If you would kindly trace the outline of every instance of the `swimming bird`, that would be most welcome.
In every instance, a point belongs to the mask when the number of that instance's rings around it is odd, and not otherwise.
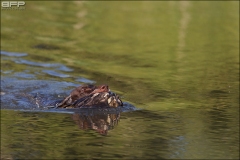
[[[61,102],[56,105],[57,109],[59,107],[63,108],[73,104],[75,101],[87,96],[95,94],[95,93],[108,92],[110,91],[108,85],[102,85],[98,86],[87,84],[80,86],[76,88],[71,92],[69,96],[65,97],[65,99]]]
[[[88,95],[88,96],[83,97],[76,101],[72,105],[73,108],[80,108],[85,107],[89,108],[108,107],[117,108],[115,107],[123,106],[123,104],[121,100],[118,95],[110,91],[108,92],[100,92]]]

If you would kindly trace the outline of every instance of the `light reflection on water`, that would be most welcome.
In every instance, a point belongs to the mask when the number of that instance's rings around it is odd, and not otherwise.
[[[62,70],[59,68],[69,68],[63,65],[43,63],[36,63],[32,61],[27,61],[26,66],[32,65],[40,71],[36,73],[29,69],[25,69],[20,72],[2,70],[3,77],[1,79],[1,105],[2,109],[13,109],[16,111],[8,110],[2,110],[2,126],[5,133],[10,133],[12,134],[2,136],[4,157],[11,158],[52,158],[50,151],[54,151],[60,158],[88,158],[89,154],[92,158],[100,156],[103,158],[165,158],[207,158],[211,157],[220,158],[232,158],[236,157],[239,145],[235,144],[239,139],[235,124],[239,123],[236,118],[238,114],[231,114],[235,106],[229,105],[229,92],[221,90],[213,90],[205,95],[206,101],[210,107],[206,111],[205,107],[196,109],[189,109],[195,107],[187,107],[188,109],[173,109],[173,111],[154,111],[144,110],[134,111],[134,109],[127,113],[120,110],[118,111],[91,112],[82,110],[81,112],[60,110],[56,112],[55,110],[39,110],[33,95],[38,94],[44,96],[46,101],[60,98],[66,96],[71,89],[79,84],[63,81],[62,82],[50,80],[37,80],[38,74],[48,74],[43,68],[54,68],[53,72]],[[12,54],[5,51],[2,55],[4,61],[11,61],[11,57],[15,57],[19,57],[17,53]],[[171,98],[172,93],[160,91],[158,94],[166,98]],[[75,77],[79,82],[86,83],[95,81],[80,77]],[[56,72],[54,76],[63,79],[65,78]],[[71,74],[70,68],[64,72]],[[11,142],[5,141],[11,137]],[[58,149],[60,145],[64,152]],[[20,65],[17,60],[15,65]],[[24,60],[20,55],[22,63]],[[99,150],[93,153],[92,150]],[[17,110],[22,110],[22,112],[17,112]],[[20,144],[24,142],[24,147]],[[52,139],[61,139],[61,141]],[[9,59],[3,56],[10,57]]]
[[[1,47],[5,50],[1,52],[1,158],[24,159],[28,158],[37,159],[41,158],[78,159],[108,158],[145,159],[177,158],[186,159],[220,159],[239,158],[239,36],[239,22],[239,8],[236,2],[146,2],[82,2],[28,2],[24,12],[6,11],[1,12]],[[108,83],[111,89],[123,97],[123,100],[135,105],[139,110],[135,109],[115,112],[109,111],[92,113],[61,110],[40,110],[36,104],[36,94],[47,99],[58,99],[68,95],[71,90],[82,83]],[[32,23],[21,23],[29,20]]]
[[[200,120],[193,116],[188,116],[194,111],[196,115],[200,113],[207,117],[209,113],[200,109],[187,111],[179,110],[154,113],[144,110],[122,113],[120,118],[116,115],[107,115],[87,116],[76,114],[41,113],[15,112],[2,110],[2,122],[4,129],[10,134],[2,136],[2,144],[3,148],[7,148],[7,153],[13,157],[38,158],[36,157],[51,158],[51,152],[54,151],[56,156],[65,158],[69,157],[82,158],[86,158],[90,154],[92,158],[101,155],[101,158],[113,158],[117,156],[124,158],[149,158],[153,157],[158,158],[180,158],[184,159],[188,157],[195,158],[205,158],[213,156],[216,158],[226,157],[224,158],[234,158],[236,153],[238,152],[237,147],[233,145],[237,139],[237,137],[230,136],[233,128],[231,127],[219,130],[215,128],[213,133],[210,125],[202,127],[204,119]],[[11,137],[11,141],[7,142],[5,140]],[[227,137],[219,135],[219,131]],[[18,117],[16,120],[10,117]],[[11,118],[11,124],[7,121]],[[32,155],[26,152],[36,153]],[[106,128],[109,128],[106,135]],[[225,149],[225,153],[220,151]],[[57,148],[61,145],[61,149]],[[107,118],[113,116],[109,119]],[[23,145],[18,145],[24,143]]]
[[[225,112],[224,109],[206,111],[205,109],[180,110],[168,111],[163,111],[153,112],[145,110],[136,111],[124,113],[113,113],[103,112],[97,114],[92,112],[84,112],[72,114],[64,114],[64,111],[57,114],[55,110],[51,113],[31,112],[24,111],[20,112],[8,110],[2,110],[1,121],[4,133],[11,133],[2,137],[2,147],[7,149],[3,152],[11,157],[24,158],[52,158],[51,151],[54,151],[60,158],[85,158],[89,154],[93,157],[98,157],[100,153],[102,158],[116,158],[116,156],[120,158],[149,158],[153,157],[158,158],[207,158],[212,156],[219,157],[234,158],[238,148],[234,145],[238,137],[231,135],[237,135],[240,133],[233,133],[235,126],[228,126],[237,122],[230,114]],[[24,106],[31,107],[32,104],[26,103],[28,100],[21,97],[18,106]],[[64,152],[63,153],[58,149],[59,145]],[[5,142],[9,137],[12,141]],[[219,152],[224,149],[227,152]],[[2,104],[6,102],[4,98]],[[92,153],[92,149],[97,151]],[[107,139],[101,136],[107,136]],[[8,107],[5,103],[3,106]],[[35,154],[27,154],[30,152]],[[232,155],[226,154],[230,152]],[[202,114],[202,117],[197,117]],[[209,121],[205,122],[206,118]],[[228,148],[229,145],[233,147]]]

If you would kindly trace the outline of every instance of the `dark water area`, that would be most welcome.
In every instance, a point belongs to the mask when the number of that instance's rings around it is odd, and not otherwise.
[[[26,1],[25,8],[1,9],[1,159],[239,159],[239,2],[234,1],[224,2],[162,1],[86,2],[80,1],[62,2],[34,2]],[[50,109],[46,107],[44,102],[61,99],[68,95],[76,87],[85,83],[94,84],[108,84],[111,90],[119,95],[124,102],[124,107],[115,109]]]

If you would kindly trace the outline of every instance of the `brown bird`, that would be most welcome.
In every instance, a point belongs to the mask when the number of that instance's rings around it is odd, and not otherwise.
[[[58,104],[57,103],[57,108],[60,107],[64,107],[68,106],[72,104],[77,100],[89,95],[91,95],[95,93],[105,92],[109,92],[110,91],[108,85],[103,85],[97,86],[86,84],[88,85],[83,85],[76,88],[70,93],[70,95],[66,97],[63,101]]]
[[[110,107],[115,108],[119,106],[123,106],[123,104],[121,100],[118,95],[114,93],[109,91],[110,92],[100,92],[92,94],[89,95],[81,98],[76,101],[72,105],[73,108],[92,107]]]

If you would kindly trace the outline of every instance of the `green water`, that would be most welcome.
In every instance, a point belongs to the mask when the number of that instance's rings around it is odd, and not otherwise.
[[[89,2],[81,1],[61,2],[36,2],[26,1],[25,9],[19,10],[1,10],[1,50],[10,52],[27,53],[28,55],[25,59],[30,61],[63,64],[75,70],[67,73],[71,77],[63,78],[35,72],[46,68],[39,68],[29,65],[14,63],[8,59],[1,58],[1,77],[16,77],[15,73],[23,72],[32,73],[35,77],[26,80],[35,80],[76,82],[73,77],[83,77],[94,81],[98,84],[107,83],[111,89],[122,96],[123,100],[135,105],[140,111],[122,113],[120,122],[109,132],[107,136],[103,136],[91,130],[81,130],[72,119],[70,114],[48,113],[32,113],[7,110],[1,110],[1,157],[14,159],[21,158],[86,158],[90,159],[97,158],[141,158],[145,159],[174,158],[204,158],[208,159],[219,158],[223,159],[234,158],[239,158],[239,2],[235,1],[223,2],[204,2],[183,1],[179,2],[171,1],[167,2],[159,1]],[[6,74],[7,70],[12,72]]]

